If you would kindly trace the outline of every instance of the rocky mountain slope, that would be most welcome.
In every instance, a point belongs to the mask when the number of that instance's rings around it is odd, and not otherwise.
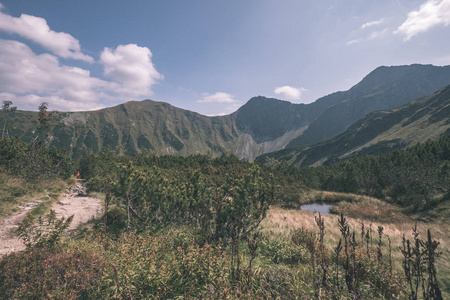
[[[300,136],[289,143],[287,147],[292,147],[313,144],[330,139],[343,132],[351,125],[371,112],[381,110],[389,110],[403,105],[415,99],[426,96],[450,84],[450,66],[440,67],[429,65],[416,65],[387,67],[383,66],[376,69],[369,74],[359,83],[346,92],[341,93],[341,100],[334,105],[329,106],[316,120],[310,124],[307,130]]]
[[[444,135],[450,134],[450,85],[431,95],[414,101],[394,110],[373,112],[355,123],[343,133],[330,140],[313,145],[287,149],[263,155],[257,158],[258,161],[263,162],[270,158],[291,163],[298,166],[303,166],[334,163],[349,157],[366,155],[370,154],[374,155],[389,152],[393,150],[408,147],[430,139],[435,140]]]
[[[65,112],[59,114],[59,126],[54,127],[49,134],[53,145],[65,149],[72,157],[79,157],[87,151],[97,152],[106,147],[111,147],[123,154],[131,154],[148,149],[158,153],[184,155],[204,153],[218,154],[224,151],[234,153],[239,157],[251,160],[262,154],[300,145],[306,145],[331,138],[341,133],[359,119],[376,110],[391,109],[432,93],[450,83],[450,66],[442,67],[427,65],[410,65],[412,66],[382,67],[376,69],[348,91],[335,93],[321,98],[310,104],[293,104],[289,102],[259,96],[251,99],[237,111],[227,116],[208,117],[189,111],[174,107],[167,103],[148,100],[130,102],[97,111],[83,112]],[[32,140],[36,134],[34,121],[37,113],[18,111],[12,122],[11,135],[16,135],[26,140]],[[3,116],[0,115],[0,123],[3,124]]]

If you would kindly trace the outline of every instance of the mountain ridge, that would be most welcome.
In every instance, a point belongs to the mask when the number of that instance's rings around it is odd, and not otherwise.
[[[345,99],[329,107],[313,122],[303,134],[289,143],[287,147],[293,147],[313,144],[327,140],[345,131],[349,126],[369,113],[373,111],[392,109],[403,105],[415,99],[426,96],[450,84],[450,66],[438,67],[440,66],[414,64],[407,66],[381,66],[377,68],[364,77],[360,82],[342,94]]]
[[[324,96],[309,104],[297,104],[282,100],[260,96],[252,98],[235,112],[229,115],[208,117],[192,111],[182,109],[165,102],[149,100],[127,102],[116,106],[95,111],[79,112],[62,112],[59,116],[60,126],[54,128],[49,134],[53,145],[64,149],[73,157],[79,157],[89,151],[97,152],[106,147],[116,149],[118,153],[131,155],[147,149],[158,153],[184,155],[229,152],[236,154],[240,158],[251,160],[262,154],[296,146],[299,141],[301,145],[332,138],[342,132],[359,119],[377,109],[387,109],[429,94],[443,87],[443,81],[450,85],[450,66],[440,67],[429,65],[412,65],[408,66],[380,67],[371,72],[360,82],[347,91],[340,91]],[[11,133],[27,140],[33,140],[35,126],[32,121],[35,117],[33,112],[18,111],[15,116]]]
[[[424,142],[429,139],[436,140],[442,136],[450,134],[450,85],[433,94],[413,101],[401,107],[388,111],[376,111],[369,114],[352,125],[343,133],[330,140],[309,146],[294,148],[288,148],[280,151],[259,156],[256,161],[263,162],[270,158],[286,161],[300,167],[305,166],[323,164],[333,164],[349,157],[366,155],[370,154],[376,155],[412,146],[420,142]]]

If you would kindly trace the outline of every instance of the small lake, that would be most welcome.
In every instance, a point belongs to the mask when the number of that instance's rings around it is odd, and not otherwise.
[[[311,212],[325,214],[329,214],[330,212],[330,210],[331,204],[326,204],[312,203],[314,204],[309,204],[301,205],[300,208],[302,210],[310,211]]]

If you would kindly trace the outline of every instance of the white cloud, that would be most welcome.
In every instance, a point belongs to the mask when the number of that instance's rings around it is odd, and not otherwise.
[[[195,101],[198,103],[236,103],[240,101],[235,100],[233,96],[227,93],[221,92],[217,92],[217,93],[210,95],[212,94],[205,94],[202,99]]]
[[[388,30],[388,28],[386,28],[384,29],[379,31],[375,31],[371,33],[367,39],[368,40],[374,40],[372,39],[380,38],[384,36]]]
[[[361,42],[365,39],[354,39],[349,41],[345,44],[349,45],[356,44]]]
[[[0,99],[5,99],[13,101],[14,105],[19,107],[22,110],[27,110],[36,111],[39,105],[43,102],[49,103],[49,110],[70,111],[85,111],[96,110],[101,109],[107,107],[104,105],[99,103],[93,102],[79,102],[71,100],[67,100],[57,96],[42,96],[34,94],[28,94],[20,95],[8,93],[0,93]]]
[[[164,77],[157,71],[152,62],[152,52],[146,47],[140,47],[134,44],[130,44],[126,45],[120,45],[114,49],[106,48],[105,47],[100,57],[100,62],[104,67],[104,74],[112,79],[117,83],[114,88],[117,93],[125,95],[131,95],[135,97],[142,96],[148,96],[152,95],[151,87]]]
[[[25,14],[23,14],[18,18],[10,16],[1,12],[2,7],[4,6],[0,5],[0,30],[10,33],[19,35],[34,42],[51,51],[58,56],[65,58],[70,58],[89,62],[93,62],[93,58],[81,52],[79,41],[69,34],[62,32],[56,32],[50,29],[45,19]]]
[[[374,26],[382,24],[384,21],[383,17],[382,19],[375,21],[364,23],[365,24],[361,25],[361,29],[365,29],[365,28]]]
[[[99,109],[106,106],[102,103],[116,104],[120,101],[127,100],[140,96],[148,96],[152,94],[151,86],[163,76],[158,73],[151,62],[151,53],[149,49],[132,45],[119,45],[116,50],[107,49],[102,54],[102,62],[105,67],[105,73],[114,80],[108,81],[92,77],[89,70],[61,64],[56,56],[46,53],[37,55],[26,45],[20,42],[0,39],[0,90],[5,99],[13,101],[21,109],[31,109],[35,110],[41,101],[48,101],[53,108],[66,111]]]
[[[112,99],[108,94],[112,89],[113,84],[91,76],[89,71],[79,68],[62,65],[59,62],[57,57],[50,54],[45,54],[37,55],[26,45],[17,41],[0,40],[0,89],[4,96],[8,96],[7,99],[19,105],[21,109],[28,108],[31,103],[34,109],[38,108],[36,104],[42,100],[50,102],[53,108],[64,110],[94,109],[103,106],[98,102],[101,98]]]
[[[415,35],[419,33],[425,32],[434,27],[440,25],[448,26],[450,23],[450,0],[429,0],[421,5],[418,11],[413,11],[408,13],[407,20],[393,33],[405,35],[404,41],[408,41]]]
[[[235,99],[234,96],[227,93],[222,92],[218,92],[213,94],[209,94],[205,93],[202,98],[196,101],[196,103],[202,105],[199,109],[200,113],[210,116],[221,115],[225,115],[233,112],[238,109],[242,105],[241,101]]]
[[[75,59],[93,63],[95,59],[82,53],[79,41],[69,34],[51,30],[44,18],[23,14],[18,18],[7,15],[1,10],[5,7],[0,2],[0,31],[18,35],[40,45],[51,53],[35,54],[29,46],[19,41],[5,40],[0,39],[0,95],[5,99],[10,100],[21,109],[36,109],[40,102],[47,101],[54,109],[71,111],[76,110],[90,110],[105,107],[104,102],[109,105],[142,96],[146,97],[152,95],[152,86],[163,77],[156,69],[152,62],[152,54],[150,49],[133,44],[121,45],[113,49],[105,48],[101,54],[99,62],[104,68],[104,74],[112,80],[104,80],[91,76],[90,71],[82,68],[61,64],[58,57]]]
[[[348,45],[350,45],[368,41],[373,40],[378,38],[382,38],[388,31],[388,27],[384,29],[379,31],[375,31],[371,32],[368,36],[356,39],[351,40],[346,43]]]
[[[274,93],[278,95],[282,95],[285,99],[290,100],[298,100],[300,99],[303,92],[307,91],[307,90],[301,87],[299,88],[297,88],[289,86],[283,86],[281,87],[277,87],[274,91]]]

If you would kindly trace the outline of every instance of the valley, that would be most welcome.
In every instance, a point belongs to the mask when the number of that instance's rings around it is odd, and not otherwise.
[[[50,112],[46,103],[41,104],[39,112],[2,110],[0,120],[6,132],[0,140],[0,215],[4,225],[0,235],[0,293],[6,299],[293,299],[445,299],[450,297],[450,201],[450,68],[427,65],[378,67],[348,91],[332,93],[310,104],[296,104],[262,96],[254,97],[232,114],[210,117],[151,100],[134,101],[96,111],[78,112]],[[300,209],[308,204],[328,204],[327,210],[320,214]],[[78,171],[82,179],[73,178]]]

